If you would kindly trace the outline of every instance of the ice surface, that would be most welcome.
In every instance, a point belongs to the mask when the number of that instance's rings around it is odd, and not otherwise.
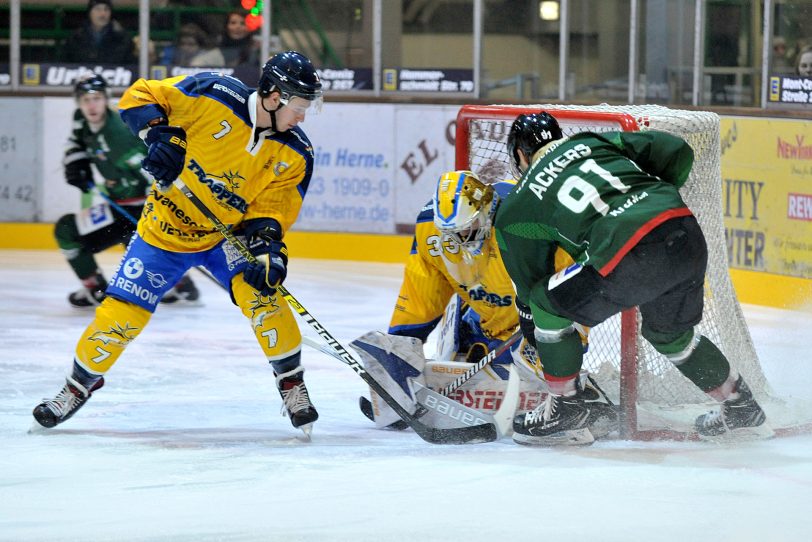
[[[281,405],[272,374],[246,322],[219,287],[196,274],[204,307],[161,306],[149,326],[108,374],[107,383],[73,419],[44,434],[28,434],[33,406],[60,390],[78,337],[92,314],[69,307],[65,296],[78,285],[58,252],[0,250],[0,540],[245,541],[252,540],[452,541],[550,540],[645,541],[805,541],[812,527],[812,435],[734,444],[605,441],[579,449],[541,449],[518,446],[509,440],[477,445],[437,446],[423,442],[412,432],[378,431],[358,410],[357,399],[367,388],[350,368],[314,350],[304,350],[308,387],[321,416],[307,444],[279,413]],[[371,329],[385,329],[397,294],[402,268],[396,265],[292,259],[287,287],[344,344]],[[778,392],[803,402],[812,399],[812,364],[805,335],[812,326],[812,314],[746,306],[745,311],[767,377]],[[109,274],[121,253],[106,253],[100,259]]]

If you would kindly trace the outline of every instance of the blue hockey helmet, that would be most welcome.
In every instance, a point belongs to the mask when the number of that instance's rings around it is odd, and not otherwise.
[[[258,92],[260,96],[268,96],[272,91],[279,91],[282,103],[286,105],[292,97],[299,97],[312,102],[311,107],[317,110],[321,108],[322,96],[322,85],[319,75],[310,60],[305,56],[295,51],[286,51],[272,56],[263,67],[258,86]]]

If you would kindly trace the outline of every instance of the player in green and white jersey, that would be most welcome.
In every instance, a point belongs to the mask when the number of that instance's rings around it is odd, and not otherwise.
[[[63,215],[56,223],[54,233],[59,247],[82,284],[82,288],[70,294],[68,300],[75,307],[92,307],[98,305],[104,296],[106,281],[93,255],[117,244],[127,244],[135,231],[137,220],[141,215],[151,183],[140,167],[147,149],[141,140],[132,134],[116,112],[109,108],[109,91],[107,83],[100,74],[81,79],[73,90],[78,106],[74,113],[72,131],[67,143],[63,162],[66,181],[88,194],[96,188],[91,163],[105,180],[101,188],[106,197],[104,202],[90,206],[79,213]],[[200,293],[187,274],[161,300],[166,303],[181,301],[192,302],[198,299]]]

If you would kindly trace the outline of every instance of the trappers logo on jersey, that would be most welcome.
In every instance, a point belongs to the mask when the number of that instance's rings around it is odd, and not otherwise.
[[[208,186],[217,201],[222,204],[235,209],[242,213],[246,213],[248,208],[247,204],[243,198],[232,192],[232,189],[237,189],[241,180],[246,180],[239,173],[229,172],[224,172],[220,175],[208,173],[192,158],[187,167],[190,170],[196,175],[202,184]]]
[[[495,293],[489,292],[481,286],[469,290],[468,293],[472,300],[481,300],[494,306],[507,307],[513,304],[512,296],[509,295],[505,296],[501,296]]]

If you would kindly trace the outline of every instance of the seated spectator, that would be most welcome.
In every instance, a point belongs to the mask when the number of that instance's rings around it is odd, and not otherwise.
[[[801,76],[804,77],[812,78],[812,48],[806,48],[801,50],[798,56],[798,60],[796,66],[796,73]]]
[[[253,32],[249,31],[246,22],[246,12],[235,10],[228,14],[224,30],[220,42],[220,49],[226,62],[226,67],[233,69],[231,75],[239,79],[249,87],[255,87],[258,83],[260,74],[259,51],[259,44]]]
[[[178,66],[197,67],[210,67],[214,68],[225,67],[225,61],[219,49],[215,48],[208,48],[206,36],[202,29],[196,23],[185,23],[180,27],[176,45],[165,48],[161,60],[161,64]]]
[[[786,40],[781,36],[775,36],[772,41],[772,73],[788,74],[793,72],[793,67],[790,60],[789,60]]]
[[[129,35],[118,22],[112,19],[112,0],[88,0],[88,19],[84,25],[68,37],[63,48],[63,61],[74,63],[95,63],[125,65],[135,63],[135,58],[132,53],[132,42]]]
[[[220,50],[225,60],[225,67],[234,67],[247,64],[259,68],[259,55],[258,44],[253,35],[248,29],[246,23],[246,13],[236,10],[229,13],[227,17],[223,34],[220,43]]]
[[[147,43],[148,57],[148,65],[153,65],[158,63],[158,58],[156,46],[154,41],[148,39]],[[133,54],[137,61],[140,55],[140,36],[136,35],[132,37],[133,50]]]

